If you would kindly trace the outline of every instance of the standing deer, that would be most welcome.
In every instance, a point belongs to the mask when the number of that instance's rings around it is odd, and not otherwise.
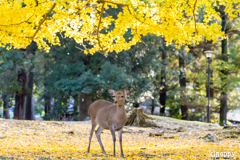
[[[115,144],[116,140],[115,131],[118,131],[121,153],[121,157],[124,157],[122,147],[122,135],[123,127],[127,121],[127,117],[125,109],[125,100],[126,96],[130,94],[129,90],[125,90],[124,92],[120,91],[115,91],[111,89],[107,89],[110,94],[114,99],[114,104],[108,101],[104,100],[98,100],[92,103],[89,108],[88,112],[91,118],[92,125],[91,134],[90,132],[88,151],[87,150],[88,154],[90,150],[90,145],[94,129],[95,129],[98,124],[99,126],[96,132],[95,133],[98,141],[102,150],[103,154],[107,154],[106,153],[102,144],[100,136],[104,128],[105,129],[109,129],[111,132],[113,140],[113,154],[114,158],[116,156],[115,151]]]

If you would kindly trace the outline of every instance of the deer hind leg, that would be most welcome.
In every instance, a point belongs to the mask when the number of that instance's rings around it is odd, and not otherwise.
[[[101,148],[102,152],[102,153],[106,155],[106,153],[104,149],[103,144],[102,144],[100,136],[103,130],[103,129],[100,125],[95,133],[96,135],[96,136]]]
[[[89,144],[87,152],[89,153],[90,151],[90,146],[93,133],[97,125],[97,124],[92,121],[92,128],[90,134],[89,140]]]

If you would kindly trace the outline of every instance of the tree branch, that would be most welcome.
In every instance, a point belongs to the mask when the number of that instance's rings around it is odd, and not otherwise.
[[[124,4],[120,3],[112,2],[104,0],[99,0],[103,3],[106,3],[104,2],[113,4],[117,5],[128,6],[128,4]]]
[[[101,45],[99,37],[99,30],[100,26],[103,13],[105,2],[106,1],[102,1],[103,4],[102,5],[100,16],[100,17],[97,30],[97,38],[99,47],[102,49],[103,54],[105,54],[105,52],[102,46]]]
[[[33,41],[35,37],[40,29],[40,28],[43,23],[47,18],[52,11],[56,5],[56,3],[54,3],[52,7],[50,9],[45,15],[43,19],[40,23],[37,29],[32,37],[28,37],[31,38]]]
[[[155,27],[159,27],[156,25],[151,25],[145,22],[144,22],[138,18],[135,14],[131,12],[129,5],[127,6],[128,8],[128,10],[131,15],[133,15],[134,18],[143,24],[145,24],[149,26]]]
[[[231,35],[235,34],[240,35],[240,31],[238,30],[227,30],[226,35]]]
[[[198,33],[196,23],[196,17],[195,12],[196,8],[197,0],[195,0],[193,11],[193,15],[195,24],[195,31],[197,35]]]
[[[10,26],[19,25],[25,22],[26,22],[31,19],[34,15],[35,14],[31,15],[27,20],[14,24],[2,25],[0,25],[1,26]]]
[[[139,19],[136,15],[132,13],[129,6],[127,6],[130,14],[134,16],[135,18],[136,19],[142,23],[144,24],[144,22]]]

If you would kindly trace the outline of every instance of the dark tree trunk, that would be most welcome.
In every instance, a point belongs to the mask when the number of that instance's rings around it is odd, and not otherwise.
[[[165,115],[165,111],[166,97],[166,91],[163,89],[164,90],[160,90],[160,100],[159,101],[162,106],[160,108],[160,115]]]
[[[26,108],[25,115],[26,120],[35,120],[34,104],[33,97],[33,89],[34,77],[34,73],[33,71],[34,67],[34,63],[32,63],[32,65],[29,71],[28,80],[28,89],[30,89],[30,93],[27,94],[26,104]],[[28,46],[26,50],[27,50],[27,51],[28,56],[31,52],[32,53],[34,57],[35,56],[35,52],[37,48],[37,46],[36,42],[32,41],[32,43]]]
[[[30,93],[27,94],[26,103],[26,107],[25,116],[26,120],[35,120],[34,104],[33,99],[33,83],[34,73],[32,71],[33,67],[32,67],[29,72],[28,83],[28,88],[30,89]]]
[[[79,103],[79,120],[82,121],[88,116],[88,109],[91,103],[92,103],[91,100],[91,95],[89,94],[83,94],[80,96]]]
[[[153,97],[152,102],[151,114],[153,115],[154,113],[155,105],[155,101]]]
[[[77,113],[78,111],[79,101],[79,97],[77,96],[75,97],[74,98],[74,106],[73,104],[74,113]]]
[[[227,82],[227,76],[228,74],[226,70],[221,70],[221,89],[220,106],[220,124],[222,127],[225,123],[226,125],[227,115],[227,96],[227,90],[226,86]],[[222,60],[226,62],[228,62],[227,51],[228,51],[227,40],[228,39],[224,39],[223,41],[222,39]],[[226,32],[227,19],[227,15],[224,11],[225,7],[224,6],[220,6],[221,10],[220,11],[222,19],[222,31]]]
[[[165,45],[163,41],[162,61],[161,74],[161,78],[160,85],[162,89],[159,92],[159,97],[160,95],[159,102],[162,106],[160,108],[160,115],[165,115],[165,111],[166,97],[166,64],[167,66],[166,58],[166,54]]]
[[[23,118],[24,110],[24,106],[26,90],[26,81],[27,79],[26,74],[24,69],[20,69],[18,72],[18,81],[21,86],[21,91],[16,91],[15,100],[14,118],[15,119],[17,119],[22,120]]]
[[[2,94],[3,104],[3,110],[4,108],[3,113],[3,117],[7,119],[11,118],[10,117],[9,112],[9,96],[5,93]]]
[[[180,87],[183,88],[184,91],[186,87],[186,78],[185,74],[182,70],[184,69],[185,65],[184,60],[181,56],[180,54],[179,59],[179,66],[180,72],[179,79]],[[181,105],[182,119],[184,120],[188,120],[188,109],[186,105],[182,104]]]
[[[49,113],[49,112],[51,109],[51,98],[48,92],[45,96],[44,94],[44,104],[45,110],[45,114]]]

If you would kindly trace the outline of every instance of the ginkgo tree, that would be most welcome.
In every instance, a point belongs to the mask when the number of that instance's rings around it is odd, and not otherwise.
[[[216,10],[220,5],[225,7],[225,11],[231,20],[239,14],[239,4],[240,0],[231,1],[231,0],[175,0],[1,0],[0,5],[0,45],[10,48],[25,48],[34,40],[37,44],[39,48],[50,49],[50,45],[60,45],[59,40],[55,33],[64,32],[66,37],[74,38],[76,42],[82,44],[85,40],[94,47],[89,48],[85,48],[85,53],[89,53],[93,54],[98,51],[105,53],[113,51],[119,52],[128,49],[132,46],[141,41],[141,37],[150,34],[154,34],[158,36],[164,36],[167,44],[173,43],[178,47],[187,44],[197,44],[205,37],[206,40],[215,42],[224,37],[224,32],[222,32],[220,23],[221,19],[220,14]],[[122,12],[118,13],[117,19],[107,13],[108,8],[113,9],[122,7]],[[200,9],[204,14],[204,19],[201,21],[197,21]],[[128,39],[124,38],[125,32],[130,32],[132,36]],[[108,28],[114,24],[114,28]]]

